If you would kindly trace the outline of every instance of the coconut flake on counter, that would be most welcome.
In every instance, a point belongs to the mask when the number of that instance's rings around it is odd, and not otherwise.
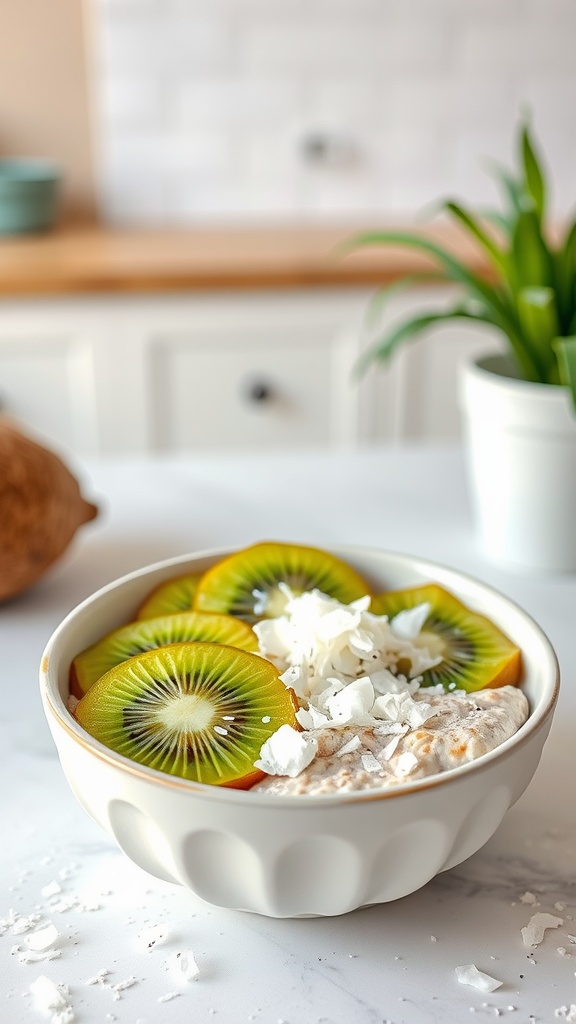
[[[13,908],[9,908],[7,917],[0,920],[0,936],[9,930],[14,935],[18,935],[23,934],[33,929],[37,923],[41,921],[42,916],[39,912],[34,912],[28,915],[23,915],[19,913]]]
[[[200,972],[193,951],[189,949],[188,950],[178,951],[172,954],[169,958],[167,962],[176,980],[187,983],[198,979]]]
[[[465,984],[485,992],[493,992],[502,986],[503,982],[498,980],[479,970],[474,964],[455,967],[455,971],[457,979],[461,984]]]
[[[59,938],[59,932],[53,924],[49,923],[44,927],[28,935],[26,941],[29,950],[36,951],[43,951],[54,945],[55,941]]]
[[[523,904],[530,905],[535,907],[540,905],[537,898],[535,894],[529,891],[525,891],[519,898],[520,902]]]
[[[46,898],[54,896],[58,894],[62,891],[60,884],[55,880],[53,880],[41,889],[41,895]]]
[[[39,1010],[50,1015],[51,1024],[70,1024],[74,1019],[74,1013],[68,998],[68,992],[65,985],[57,985],[45,975],[40,975],[29,987]]]
[[[554,1012],[555,1018],[572,1023],[576,1021],[576,1004],[570,1004],[570,1006],[566,1005],[557,1008]]]
[[[106,980],[111,973],[109,969],[103,968],[94,976],[87,980],[86,980],[85,984],[88,986],[99,985],[103,986],[107,986],[108,984]]]
[[[129,977],[111,986],[110,989],[113,998],[116,1002],[120,1000],[123,992],[137,984],[138,979],[134,976],[129,976]]]
[[[554,1014],[556,1018],[570,1022],[576,1022],[576,1004],[571,1004],[569,1005],[564,1005],[559,1007],[554,1010]]]
[[[524,945],[529,946],[537,946],[543,941],[546,930],[559,927],[564,924],[564,920],[548,913],[536,913],[531,918],[527,926],[521,929]]]

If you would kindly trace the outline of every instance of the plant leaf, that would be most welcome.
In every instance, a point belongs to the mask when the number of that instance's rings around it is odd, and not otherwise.
[[[475,218],[459,204],[450,200],[445,202],[445,209],[453,215],[466,229],[480,245],[488,255],[491,261],[499,272],[508,275],[508,256],[486,232]]]
[[[568,335],[572,334],[571,327],[576,311],[576,219],[567,230],[562,244],[554,255],[554,267],[560,325],[559,333]]]
[[[503,322],[516,326],[514,313],[496,287],[482,280],[482,278],[469,269],[440,245],[421,235],[396,231],[383,231],[381,232],[368,232],[355,236],[346,243],[344,251],[365,246],[376,246],[388,244],[404,246],[418,250],[432,257],[443,271],[442,279],[464,285],[469,291],[483,302],[493,307]]]
[[[511,262],[514,268],[515,286],[517,291],[525,287],[552,287],[554,283],[554,271],[552,255],[542,235],[538,218],[534,210],[529,210],[521,212],[517,219],[512,240]]]
[[[354,372],[356,376],[360,376],[370,364],[376,361],[386,362],[400,344],[406,341],[414,340],[425,331],[444,322],[459,319],[466,319],[484,322],[493,327],[492,321],[480,313],[472,312],[464,306],[457,305],[451,309],[421,313],[405,320],[401,323],[393,327],[381,337],[365,352],[361,355],[356,365]]]
[[[555,339],[553,347],[558,359],[559,375],[561,383],[569,388],[575,412],[576,412],[576,336]]]
[[[522,211],[525,205],[523,201],[522,191],[522,187],[508,171],[498,163],[492,161],[487,164],[487,170],[497,181],[508,203],[508,211],[504,216],[510,232],[513,230],[516,218]]]
[[[526,190],[533,200],[534,206],[540,224],[544,216],[546,197],[546,186],[540,162],[536,155],[530,135],[528,124],[525,122],[522,127],[521,134],[521,152],[524,171],[525,185]]]
[[[484,281],[439,245],[422,236],[404,232],[392,231],[362,233],[352,238],[340,247],[341,252],[349,252],[356,248],[368,245],[381,245],[392,244],[403,245],[424,252],[433,258],[442,270],[441,279],[463,285],[470,298],[476,298],[480,302],[482,314],[476,314],[476,318],[491,324],[507,336],[522,373],[527,380],[536,381],[542,380],[543,372],[538,360],[522,339],[519,326],[517,310],[505,296],[495,287]]]
[[[553,288],[545,287],[529,287],[521,290],[518,295],[518,308],[520,324],[524,336],[529,343],[531,348],[537,355],[546,382],[555,383],[557,374],[557,365],[552,347],[553,340],[558,335],[559,329],[555,292]]]

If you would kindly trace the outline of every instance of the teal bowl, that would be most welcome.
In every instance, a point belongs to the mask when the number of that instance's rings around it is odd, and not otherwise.
[[[60,171],[57,165],[47,160],[21,158],[23,159],[0,159],[0,234],[16,234],[49,230],[54,224],[57,215],[60,181]]]

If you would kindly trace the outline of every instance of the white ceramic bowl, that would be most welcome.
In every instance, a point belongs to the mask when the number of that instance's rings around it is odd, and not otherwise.
[[[41,692],[46,715],[70,786],[84,809],[111,834],[128,857],[150,874],[185,886],[213,905],[279,917],[338,915],[366,905],[391,901],[415,891],[437,874],[467,859],[493,835],[509,807],[519,798],[535,772],[552,719],[559,686],[558,662],[547,638],[526,612],[488,586],[450,569],[412,557],[370,549],[343,547],[334,552],[356,567],[380,591],[436,581],[497,623],[522,649],[525,668],[523,686],[531,706],[530,718],[511,739],[476,761],[446,773],[383,792],[284,797],[207,786],[180,779],[141,766],[111,751],[83,731],[67,711],[69,665],[75,655],[111,630],[132,619],[139,604],[153,587],[172,576],[203,569],[228,552],[213,551],[165,561],[132,573],[101,589],[71,612],[54,633],[45,650],[41,668]]]

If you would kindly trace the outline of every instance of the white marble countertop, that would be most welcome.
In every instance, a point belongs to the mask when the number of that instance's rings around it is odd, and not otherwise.
[[[453,1024],[502,1016],[514,1024],[553,1024],[558,1020],[576,1020],[576,985],[576,746],[574,739],[576,720],[576,575],[548,577],[514,575],[487,563],[477,549],[466,493],[461,457],[458,449],[418,448],[346,454],[96,462],[75,465],[87,495],[101,504],[101,517],[81,531],[63,559],[32,591],[0,607],[2,710],[0,729],[2,850],[1,1021],[6,1024],[30,1024],[51,1018],[37,1006],[29,988],[40,974],[67,986],[76,1024],[185,1024],[211,1020],[218,1024],[425,1024]],[[275,920],[212,908],[181,888],[152,879],[130,863],[78,805],[64,780],[40,705],[37,677],[41,652],[53,628],[78,601],[109,580],[158,559],[209,547],[242,545],[261,539],[285,539],[321,545],[351,543],[415,553],[471,573],[512,597],[539,621],[557,650],[563,678],[559,707],[538,773],[491,841],[469,861],[431,881],[422,891],[396,902],[329,919]],[[57,927],[57,959],[22,964],[27,938],[12,923],[33,914]],[[550,912],[564,921],[534,950],[523,945],[520,931],[536,910]],[[197,981],[179,987],[166,966],[171,952],[193,949],[200,971]],[[504,983],[489,995],[456,981],[455,966],[471,963]],[[141,930],[162,923],[166,941],[143,952]]]

